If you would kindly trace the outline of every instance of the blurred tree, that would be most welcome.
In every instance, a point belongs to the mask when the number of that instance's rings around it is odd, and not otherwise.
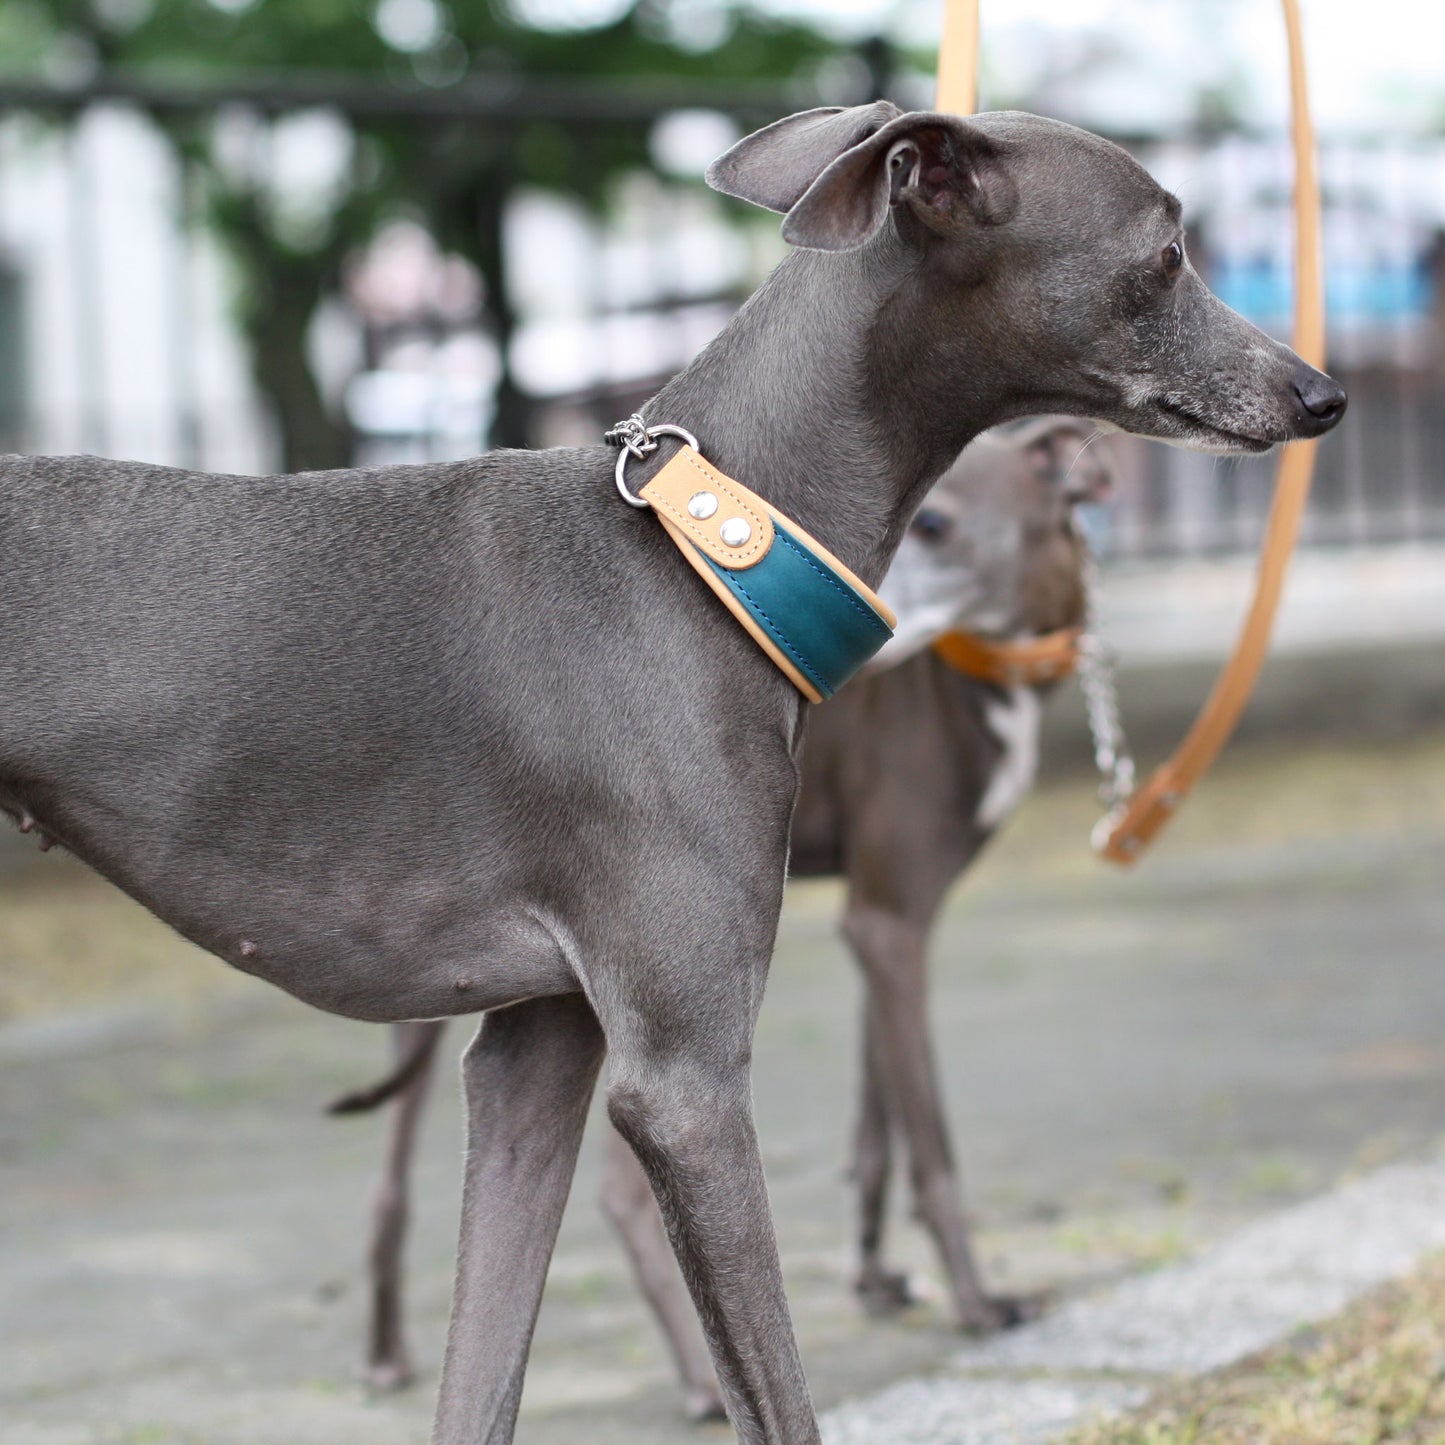
[[[507,193],[523,183],[562,190],[600,205],[619,171],[648,164],[646,126],[567,116],[564,93],[556,117],[494,125],[427,114],[426,101],[488,80],[514,83],[526,77],[614,82],[700,79],[751,82],[805,77],[840,46],[814,30],[720,0],[627,0],[589,5],[574,0],[455,0],[0,0],[0,75],[54,78],[75,85],[114,74],[140,75],[204,86],[244,73],[276,76],[276,94],[262,99],[268,115],[239,157],[215,114],[158,108],[156,116],[184,160],[195,216],[220,237],[240,272],[239,318],[250,345],[256,383],[275,411],[287,469],[347,464],[352,444],[345,419],[330,413],[306,357],[306,337],[318,305],[339,290],[345,261],[394,214],[417,214],[443,247],[471,259],[486,282],[492,325],[504,349],[512,329],[502,276],[501,220]],[[268,148],[279,117],[307,105],[308,92],[346,113],[350,153],[336,184],[317,185],[301,206],[279,183]],[[521,399],[504,377],[492,434],[496,444],[525,444]],[[402,101],[393,114],[347,104],[348,86],[353,95],[393,94]],[[406,114],[406,95],[416,98],[416,114]]]

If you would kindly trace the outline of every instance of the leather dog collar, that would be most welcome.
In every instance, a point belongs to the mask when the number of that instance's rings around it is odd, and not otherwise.
[[[716,469],[701,455],[693,438],[678,427],[647,427],[636,415],[607,434],[607,440],[624,448],[617,465],[618,490],[631,505],[650,507],[683,556],[769,658],[811,702],[830,698],[891,636],[897,619],[884,602],[816,539],[745,486]],[[655,450],[659,433],[681,435],[685,445],[634,495],[625,486],[626,459]]]
[[[1073,672],[1077,662],[1083,628],[1063,629],[1024,641],[1000,642],[957,631],[942,635],[933,642],[932,649],[950,666],[970,676],[1001,686],[1036,685],[1057,681]]]

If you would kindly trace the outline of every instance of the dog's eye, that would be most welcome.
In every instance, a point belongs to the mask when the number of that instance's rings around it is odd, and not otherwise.
[[[1179,241],[1174,241],[1164,249],[1161,259],[1165,273],[1171,280],[1178,274],[1182,267],[1184,259],[1184,251]]]
[[[930,542],[942,540],[952,528],[951,519],[944,513],[934,509],[924,508],[915,515],[909,529],[915,536]]]

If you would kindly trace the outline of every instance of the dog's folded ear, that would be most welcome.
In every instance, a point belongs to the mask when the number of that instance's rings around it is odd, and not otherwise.
[[[999,147],[978,128],[958,116],[918,111],[899,116],[831,163],[789,212],[783,226],[783,237],[795,245],[828,250],[852,249],[876,233],[892,207],[904,210],[930,231],[948,234],[971,223],[998,224],[1008,219],[1017,205],[1017,194],[1005,168]]]
[[[897,106],[885,100],[849,108],[831,107],[815,109],[789,116],[743,138],[708,167],[706,181],[715,190],[778,212],[788,213],[831,163],[901,114]]]
[[[926,112],[901,113],[887,101],[846,109],[813,110],[789,117],[743,139],[710,167],[706,177],[713,188],[786,214],[782,236],[793,245],[812,249],[845,250],[860,246],[876,233],[892,207],[903,207],[932,232],[950,232],[969,221],[995,224],[1007,219],[1016,204],[1016,193],[1005,171],[998,147],[977,127],[957,116]]]

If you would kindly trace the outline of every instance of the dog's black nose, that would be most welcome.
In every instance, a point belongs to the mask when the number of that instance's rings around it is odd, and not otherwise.
[[[1302,435],[1308,437],[1318,436],[1334,427],[1344,414],[1347,403],[1347,394],[1333,379],[1322,373],[1312,370],[1306,378],[1295,381],[1295,390],[1304,414]]]

